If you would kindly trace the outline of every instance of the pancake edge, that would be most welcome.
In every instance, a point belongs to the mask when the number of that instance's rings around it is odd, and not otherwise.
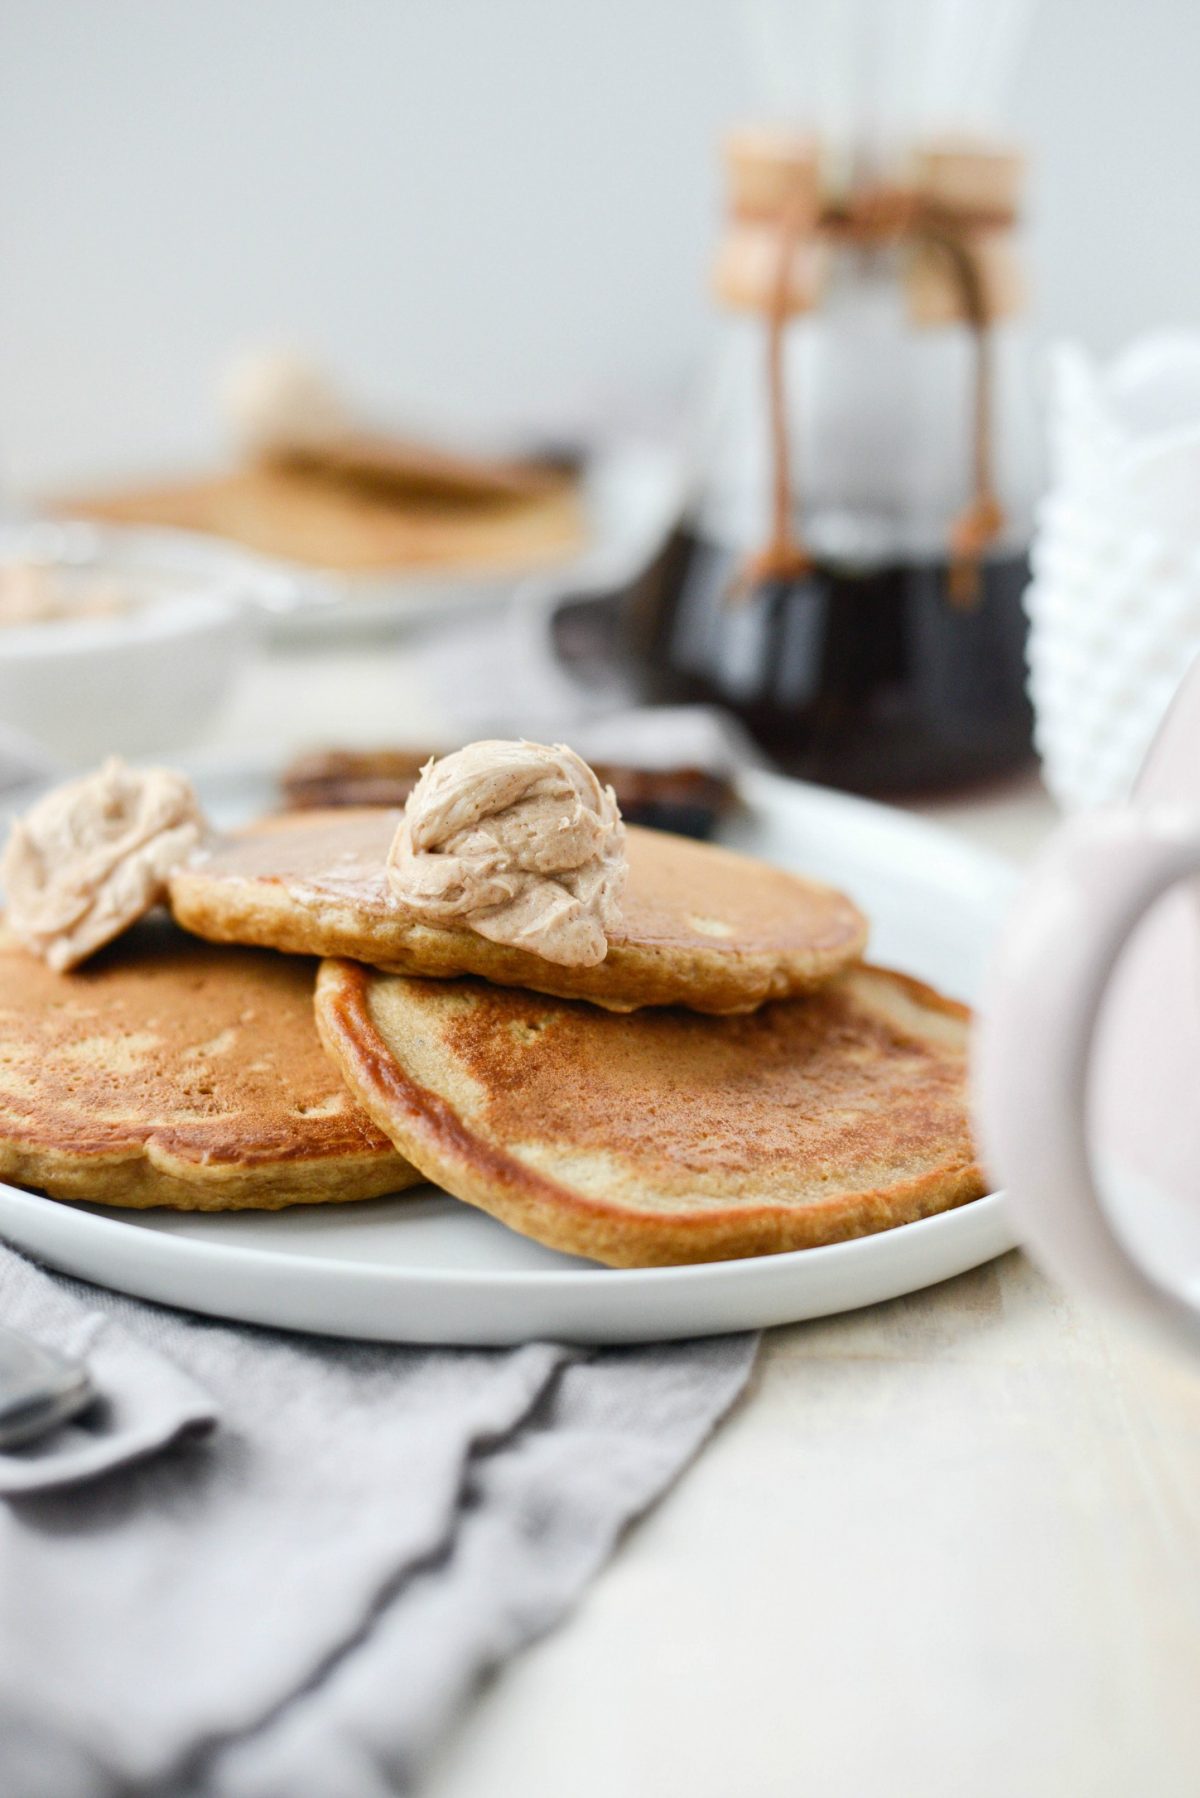
[[[838,892],[852,930],[843,943],[833,948],[813,947],[784,954],[696,947],[683,951],[649,944],[611,943],[605,960],[591,968],[564,969],[528,951],[497,944],[468,931],[443,929],[405,918],[400,942],[394,919],[362,920],[353,907],[322,896],[319,911],[287,890],[281,881],[228,879],[220,886],[220,904],[203,867],[181,870],[170,881],[170,908],[178,926],[206,940],[367,963],[385,972],[420,978],[447,979],[464,975],[565,999],[579,999],[617,1013],[671,1004],[714,1016],[750,1013],[769,1000],[799,996],[861,961],[868,937],[869,921],[851,899]]]
[[[349,1202],[386,1196],[421,1182],[423,1176],[398,1152],[375,1151],[350,1157],[278,1157],[260,1161],[201,1161],[171,1153],[150,1134],[144,1141],[115,1148],[61,1147],[0,1134],[0,1180],[63,1202],[97,1203],[127,1209],[165,1208],[182,1211],[211,1212],[245,1209],[277,1210],[296,1205]]]
[[[543,1245],[619,1268],[680,1265],[783,1253],[854,1239],[953,1209],[985,1195],[989,1187],[978,1160],[949,1162],[919,1177],[794,1209],[770,1203],[749,1207],[740,1203],[682,1218],[587,1197],[564,1187],[475,1135],[443,1098],[408,1077],[371,1020],[366,987],[377,971],[346,959],[329,959],[318,970],[314,1001],[319,1035],[359,1105],[424,1176],[444,1190]],[[870,970],[896,980],[921,1004],[968,1022],[971,1010],[912,977],[867,964]]]

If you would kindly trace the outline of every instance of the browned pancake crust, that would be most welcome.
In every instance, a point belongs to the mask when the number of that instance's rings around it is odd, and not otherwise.
[[[63,1198],[137,1207],[213,1210],[375,1197],[413,1183],[419,1176],[356,1105],[321,1047],[312,1019],[313,963],[268,954],[212,948],[182,934],[164,920],[146,923],[78,970],[57,974],[0,933],[0,1177]]]
[[[721,848],[631,827],[628,833],[630,875],[622,903],[622,923],[603,962],[591,968],[563,968],[527,951],[492,943],[469,930],[436,927],[416,920],[393,901],[386,882],[386,856],[400,815],[396,810],[365,810],[286,816],[229,841],[171,881],[171,907],[180,925],[212,940],[256,944],[298,953],[346,957],[433,979],[472,973],[494,983],[588,1001],[617,1011],[680,1003],[703,1012],[728,1013],[753,1009],[766,1000],[809,990],[861,956],[867,933],[866,920],[849,899],[834,890]]]
[[[712,1019],[674,1008],[623,1019],[591,1007],[468,982],[440,983],[387,976],[341,960],[323,964],[317,983],[317,1019],[323,1038],[361,1103],[409,1158],[444,1189],[551,1247],[619,1266],[660,1265],[780,1252],[840,1241],[917,1219],[979,1197],[986,1188],[970,1137],[965,1093],[968,1011],[918,982],[875,968],[854,968],[807,998],[774,1003],[747,1017]]]

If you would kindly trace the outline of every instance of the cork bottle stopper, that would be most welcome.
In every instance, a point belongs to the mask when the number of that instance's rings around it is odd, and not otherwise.
[[[918,143],[911,154],[911,186],[926,200],[953,212],[999,226],[1011,226],[1017,218],[1024,183],[1025,159],[1021,152],[1011,144],[964,138],[947,137]]]
[[[1011,230],[1018,216],[1025,174],[1025,157],[1010,143],[949,136],[918,143],[910,156],[909,178],[915,195],[957,222],[960,237],[970,250],[980,287],[983,312],[988,323],[1011,317],[1025,309],[1027,297],[1022,261]],[[917,240],[911,247],[905,279],[909,317],[916,326],[926,328],[962,322],[964,315],[961,290],[953,268],[935,242]]]
[[[727,189],[730,213],[742,218],[777,219],[786,206],[798,206],[806,215],[808,229],[815,229],[821,208],[820,163],[816,142],[810,137],[764,127],[744,127],[727,135],[724,146]]]
[[[718,302],[733,309],[763,312],[773,304],[779,285],[782,228],[786,222],[789,245],[788,312],[808,311],[817,305],[824,253],[816,240],[822,202],[818,148],[811,138],[768,128],[744,128],[728,135],[724,145],[729,218],[716,258],[713,283]]]

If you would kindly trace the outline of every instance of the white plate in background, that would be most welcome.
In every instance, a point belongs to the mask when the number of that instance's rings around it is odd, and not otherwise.
[[[215,1215],[139,1212],[61,1203],[0,1184],[0,1231],[8,1240],[55,1267],[128,1293],[221,1317],[335,1335],[404,1342],[502,1345],[544,1337],[589,1343],[668,1339],[781,1324],[852,1309],[920,1289],[986,1262],[1015,1245],[1003,1196],[993,1195],[936,1217],[832,1247],[690,1267],[611,1271],[546,1249],[430,1187],[369,1203]],[[742,778],[745,806],[723,837],[731,844],[844,886],[861,902],[874,922],[871,954],[969,1001],[977,995],[991,939],[1015,882],[1008,864],[903,813],[756,772]],[[275,802],[275,784],[266,770],[244,765],[200,778],[201,796],[219,822],[232,823]]]
[[[212,533],[38,516],[0,520],[0,553],[113,567],[136,578],[153,577],[190,588],[218,586],[262,615],[270,638],[282,642],[394,633],[398,628],[433,623],[458,610],[502,605],[531,578],[569,584],[581,581],[594,566],[613,578],[636,573],[664,540],[680,512],[684,496],[684,466],[678,454],[656,443],[628,441],[597,449],[581,469],[584,543],[567,553],[494,567],[416,567],[383,573],[341,574],[269,557]]]

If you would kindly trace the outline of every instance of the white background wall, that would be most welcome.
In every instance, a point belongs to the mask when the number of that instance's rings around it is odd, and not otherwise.
[[[753,93],[737,0],[42,0],[0,0],[0,478],[11,488],[190,461],[217,453],[214,378],[231,347],[286,338],[320,350],[382,408],[429,424],[558,426],[654,408],[682,388],[711,328],[704,287],[716,209],[715,134],[749,107]],[[1031,220],[1040,330],[1078,333],[1102,350],[1151,323],[1200,321],[1200,3],[1196,0],[1042,0],[1013,113],[1038,162]]]

